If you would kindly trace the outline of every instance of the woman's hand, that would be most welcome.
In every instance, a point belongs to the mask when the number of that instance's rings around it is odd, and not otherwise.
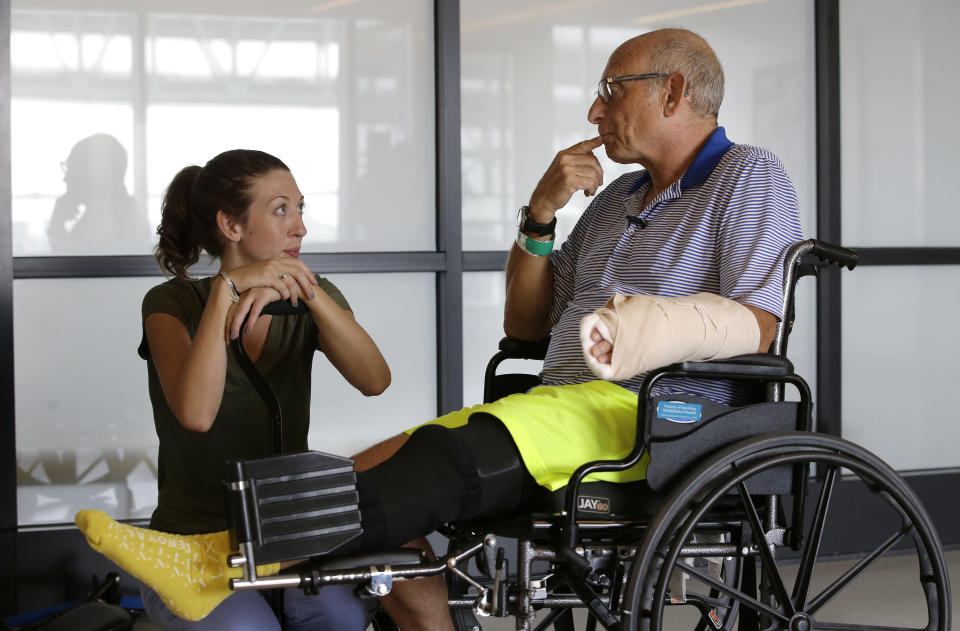
[[[240,293],[240,300],[232,306],[227,316],[228,330],[229,337],[232,341],[238,337],[246,317],[247,323],[243,333],[247,334],[252,331],[265,306],[283,298],[277,290],[271,287],[256,287]]]
[[[283,256],[227,270],[238,292],[241,296],[249,290],[257,288],[271,288],[279,295],[273,299],[290,300],[295,305],[300,297],[312,299],[317,282],[313,274],[301,259]]]
[[[315,296],[316,278],[303,261],[289,257],[278,257],[265,261],[259,262],[233,269],[228,272],[240,296],[240,300],[231,308],[227,320],[227,328],[230,339],[237,339],[245,317],[247,320],[246,333],[252,331],[263,309],[267,304],[280,300],[288,300],[296,307],[301,299],[312,300]]]

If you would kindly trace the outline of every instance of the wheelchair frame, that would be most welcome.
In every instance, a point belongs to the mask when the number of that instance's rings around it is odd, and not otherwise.
[[[448,554],[431,562],[414,549],[323,560],[293,574],[258,577],[256,562],[307,557],[328,552],[346,535],[326,532],[305,546],[301,537],[279,555],[263,543],[262,526],[248,492],[255,484],[240,462],[230,483],[238,553],[231,556],[230,566],[243,568],[244,578],[232,580],[232,589],[300,588],[310,592],[328,584],[356,583],[375,597],[390,593],[393,581],[445,574],[452,593],[449,604],[457,629],[481,630],[475,615],[515,616],[517,630],[532,630],[538,610],[551,610],[535,629],[573,629],[572,608],[588,609],[587,629],[663,629],[665,607],[691,604],[700,615],[694,629],[750,629],[852,629],[881,627],[819,622],[815,614],[884,552],[909,539],[915,543],[928,618],[925,629],[950,630],[950,586],[942,551],[934,526],[913,492],[894,470],[866,450],[836,437],[811,432],[812,408],[810,389],[785,356],[793,315],[796,280],[819,270],[810,258],[854,269],[857,253],[812,239],[793,245],[784,262],[784,308],[770,353],[702,363],[679,363],[650,372],[640,390],[635,445],[623,460],[589,462],[577,468],[565,490],[562,511],[447,525],[442,531],[450,541]],[[647,411],[654,386],[662,379],[675,377],[746,381],[765,385],[766,401],[784,406],[784,384],[793,385],[800,394],[794,431],[737,438],[721,445],[718,452],[683,472],[685,477],[659,496],[655,512],[636,519],[590,519],[578,505],[585,478],[596,472],[625,470],[635,465],[657,443]],[[823,591],[811,598],[811,576],[819,554],[829,502],[842,470],[851,472],[891,507],[902,523],[895,533]],[[496,375],[497,366],[506,358],[542,359],[547,343],[526,343],[505,338],[486,370],[485,399],[496,397],[498,379],[533,385],[517,375]],[[797,580],[790,594],[775,559],[781,547],[800,554]],[[499,537],[516,537],[518,568],[513,579]],[[805,509],[812,469],[820,491],[811,514]],[[684,575],[708,587],[708,594],[686,593]],[[720,572],[708,573],[689,559],[715,560]],[[357,505],[348,490],[338,510],[353,511]],[[793,497],[788,518],[779,497],[784,493]],[[390,630],[391,622],[378,617],[373,627]],[[482,577],[463,570],[472,559]],[[537,562],[550,564],[547,573],[535,572]],[[730,511],[737,501],[743,513]]]

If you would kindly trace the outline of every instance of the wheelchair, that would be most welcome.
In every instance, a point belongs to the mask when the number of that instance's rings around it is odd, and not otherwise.
[[[636,438],[632,452],[622,460],[589,462],[578,468],[565,488],[544,496],[529,512],[448,524],[440,530],[449,540],[448,553],[433,561],[410,549],[318,560],[285,575],[257,576],[256,563],[324,556],[357,534],[358,510],[351,460],[314,452],[232,463],[228,483],[232,539],[237,543],[229,564],[243,569],[243,577],[232,581],[232,589],[265,589],[296,586],[309,592],[327,584],[354,583],[374,597],[389,593],[394,581],[445,574],[450,592],[449,607],[458,631],[481,631],[485,616],[514,617],[516,630],[572,630],[584,617],[586,630],[734,629],[804,631],[816,629],[909,629],[950,631],[950,583],[941,545],[932,522],[914,492],[892,468],[867,450],[837,437],[815,432],[810,388],[786,357],[797,281],[831,263],[854,269],[857,253],[812,239],[790,247],[784,262],[784,308],[770,352],[700,363],[682,362],[651,371],[640,387]],[[910,562],[910,606],[902,620],[869,619],[870,600],[884,597],[869,585],[879,565],[894,555]],[[504,339],[486,370],[484,396],[487,401],[537,385],[537,376],[497,372],[505,359],[543,359],[547,344]],[[832,502],[852,501],[880,525],[881,540],[858,540],[856,554],[822,570],[831,539],[846,534],[844,524],[830,521]],[[757,393],[756,403],[732,406],[686,395],[654,396],[658,382],[675,378],[723,380],[745,384]],[[651,457],[644,482],[615,484],[587,479],[594,473],[627,470],[647,454]],[[396,629],[388,619],[377,617],[374,629]],[[512,563],[503,544],[508,540],[514,550]],[[328,515],[321,529],[315,519],[320,512]],[[799,400],[788,400],[788,385]],[[343,518],[331,526],[330,514]]]

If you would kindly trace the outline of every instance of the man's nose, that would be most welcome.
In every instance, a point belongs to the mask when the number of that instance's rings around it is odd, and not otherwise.
[[[605,111],[605,105],[598,95],[595,98],[588,111],[588,121],[593,124],[598,124],[603,117],[604,109]]]

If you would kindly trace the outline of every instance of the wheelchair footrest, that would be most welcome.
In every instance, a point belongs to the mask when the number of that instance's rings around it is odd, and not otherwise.
[[[302,558],[326,554],[360,535],[362,531],[353,460],[318,452],[306,452],[253,460],[231,462],[228,477],[228,498],[231,520],[231,544],[235,550],[249,543],[252,547],[252,555],[258,564]]]
[[[321,570],[334,570],[361,567],[376,566],[400,566],[415,565],[429,560],[421,550],[410,548],[403,548],[384,552],[355,555],[320,561],[314,561],[310,563],[311,567]]]

